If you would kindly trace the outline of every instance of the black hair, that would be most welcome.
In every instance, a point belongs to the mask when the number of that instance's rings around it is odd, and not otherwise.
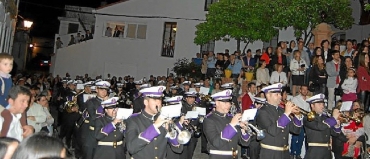
[[[41,132],[33,135],[23,140],[15,151],[12,157],[12,159],[29,159],[50,158],[61,158],[61,152],[65,149],[64,145],[62,141],[56,138],[47,135],[47,133]]]
[[[13,86],[10,90],[8,95],[8,99],[12,99],[15,100],[18,96],[19,95],[21,94],[24,95],[31,97],[31,94],[30,89],[24,86]]]
[[[252,85],[257,85],[253,82],[249,82],[248,84],[248,88],[252,87]]]

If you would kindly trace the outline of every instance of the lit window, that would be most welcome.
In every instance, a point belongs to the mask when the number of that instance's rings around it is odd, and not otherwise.
[[[175,22],[166,22],[164,26],[163,38],[162,47],[162,51],[161,56],[168,57],[174,57],[175,42],[177,29],[177,23]]]

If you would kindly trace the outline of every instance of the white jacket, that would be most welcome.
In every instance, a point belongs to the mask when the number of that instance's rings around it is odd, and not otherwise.
[[[304,59],[303,61],[302,57],[298,62],[296,59],[292,59],[290,63],[290,69],[292,73],[292,75],[305,75],[305,71],[297,71],[297,69],[301,68],[301,64],[302,66],[304,63],[305,67],[304,66],[305,70],[309,67],[307,65],[305,61]]]
[[[31,120],[27,118],[27,123],[35,128],[35,133],[36,133],[40,131],[42,127],[42,123],[46,122],[47,116],[47,115],[44,111],[42,106],[41,105],[37,103],[33,103],[32,106],[30,106],[27,112],[27,117],[29,116],[33,116],[35,117],[35,121]]]
[[[280,75],[277,71],[273,71],[270,78],[270,84],[281,83],[284,85],[288,84],[287,83],[287,76],[285,72],[280,72]],[[280,76],[280,80],[279,78]]]
[[[357,85],[358,87],[358,82],[357,78],[349,77],[347,78],[346,78],[341,86],[341,89],[342,87],[344,93],[347,94],[352,93],[356,93]]]

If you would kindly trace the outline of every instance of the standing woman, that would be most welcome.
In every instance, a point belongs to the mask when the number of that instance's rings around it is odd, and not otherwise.
[[[316,55],[313,59],[313,66],[311,71],[310,72],[310,80],[309,82],[312,87],[312,84],[318,88],[316,89],[315,87],[314,95],[319,94],[319,93],[326,94],[326,90],[327,76],[328,78],[327,73],[325,68],[325,64],[323,59],[322,56],[318,55]]]
[[[296,87],[301,87],[299,86],[304,85],[304,77],[306,68],[307,68],[305,60],[301,59],[301,55],[300,51],[296,50],[295,52],[294,50],[294,58],[290,63],[290,69],[292,72],[292,83],[293,87],[292,88],[292,92],[291,92],[294,97],[296,95],[296,91],[300,89]]]
[[[369,103],[370,90],[370,86],[368,82],[370,82],[370,76],[369,59],[369,55],[366,53],[362,53],[359,57],[359,65],[357,73],[358,81],[358,86],[357,91],[359,99],[364,102],[364,109],[367,114],[369,111],[369,107],[370,101]]]

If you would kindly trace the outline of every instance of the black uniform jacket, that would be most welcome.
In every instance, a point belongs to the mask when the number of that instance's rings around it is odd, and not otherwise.
[[[288,147],[288,140],[289,132],[295,134],[299,134],[301,128],[292,122],[290,122],[284,127],[278,126],[278,121],[281,116],[284,115],[284,110],[277,106],[274,106],[267,103],[261,107],[257,112],[256,119],[256,125],[261,129],[265,131],[265,138],[260,141],[260,143],[271,146],[282,147]],[[260,156],[261,159],[289,159],[290,155],[288,150],[284,151],[279,151],[267,149],[261,147]]]
[[[208,141],[207,147],[210,152],[210,158],[230,158],[234,157],[230,155],[213,155],[212,152],[213,150],[222,151],[236,151],[238,148],[238,143],[244,146],[248,146],[250,137],[248,133],[242,136],[241,130],[239,126],[234,127],[229,124],[233,117],[229,114],[223,114],[217,111],[214,111],[208,114],[204,120],[203,126],[203,130]]]
[[[117,127],[112,123],[113,119],[110,117],[106,115],[106,116],[100,118],[96,120],[95,125],[95,136],[97,141],[100,142],[122,142],[122,144],[115,146],[113,144],[109,146],[107,145],[98,145],[95,152],[94,159],[124,159],[126,158],[124,148],[124,140],[123,142],[124,137],[123,130],[121,130],[117,125]]]
[[[160,127],[157,131],[153,124],[155,120],[153,115],[150,115],[143,110],[141,113],[133,114],[127,121],[127,127],[125,135],[127,149],[131,156],[135,159],[161,159],[165,158],[166,152],[166,147],[169,143],[173,151],[177,153],[181,153],[184,147],[178,143],[174,145],[169,139],[165,137],[167,133],[164,127]],[[157,133],[159,129],[159,134]]]
[[[308,121],[306,116],[304,119],[305,130],[307,138],[308,148],[305,157],[307,159],[322,159],[331,158],[330,143],[330,136],[334,136],[336,137],[340,135],[341,130],[340,126],[339,128],[335,128],[334,126],[336,123],[334,118],[332,117],[330,118],[324,115],[316,115],[314,120],[312,121]],[[323,144],[327,143],[328,145],[327,147],[317,146],[310,146],[310,143],[319,143]]]
[[[86,136],[86,141],[83,143],[87,146],[91,147],[95,147],[97,143],[97,139],[96,141],[94,130],[95,130],[95,120],[99,117],[103,116],[103,110],[101,106],[102,99],[95,97],[96,98],[92,98],[86,101],[85,106],[86,104],[87,112],[88,114],[86,115],[87,117],[84,124],[81,127],[81,135]]]

